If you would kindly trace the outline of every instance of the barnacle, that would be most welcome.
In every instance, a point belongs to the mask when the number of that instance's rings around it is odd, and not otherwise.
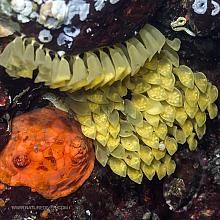
[[[80,187],[90,175],[93,169],[95,157],[91,141],[82,134],[79,123],[70,118],[69,120],[67,113],[57,109],[48,107],[48,108],[37,109],[31,112],[25,113],[19,116],[15,117],[12,123],[12,136],[8,143],[0,154],[0,181],[11,186],[29,186],[31,190],[39,193],[49,199],[55,199],[66,196]]]

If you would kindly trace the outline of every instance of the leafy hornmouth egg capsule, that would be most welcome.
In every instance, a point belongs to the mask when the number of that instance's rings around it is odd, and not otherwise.
[[[217,114],[217,107],[214,103],[218,96],[217,88],[211,84],[203,73],[198,72],[194,73],[189,67],[179,64],[179,58],[177,52],[179,45],[179,40],[169,41],[152,26],[146,25],[138,35],[123,43],[90,51],[78,55],[58,54],[44,48],[44,45],[34,44],[29,39],[17,38],[4,49],[0,56],[0,64],[5,67],[8,72],[15,77],[23,77],[27,67],[31,72],[35,67],[37,75],[35,82],[43,82],[51,88],[58,88],[66,94],[63,100],[71,111],[75,113],[75,118],[81,125],[82,133],[94,141],[96,156],[97,160],[104,166],[109,165],[113,172],[121,176],[127,176],[135,182],[140,183],[144,174],[150,181],[156,173],[160,180],[166,175],[171,175],[175,169],[175,162],[170,158],[178,149],[178,144],[188,143],[190,150],[195,150],[197,146],[197,140],[202,138],[205,132],[206,110],[209,114],[210,118],[214,118]],[[70,29],[67,23],[62,32],[62,45],[68,47],[70,43],[74,43],[74,36],[78,33],[75,27]],[[17,53],[16,48],[22,51],[22,55]],[[143,56],[139,59],[140,50]],[[50,30],[44,29],[48,34]],[[19,67],[19,71],[14,67]]]

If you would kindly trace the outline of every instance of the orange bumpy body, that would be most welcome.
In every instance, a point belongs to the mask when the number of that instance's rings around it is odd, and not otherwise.
[[[11,186],[27,186],[31,187],[32,191],[36,191],[46,198],[51,199],[56,199],[60,197],[63,197],[76,190],[81,186],[90,175],[94,166],[95,157],[92,143],[90,140],[83,136],[79,124],[72,119],[69,119],[67,113],[61,111],[57,109],[46,107],[48,108],[37,109],[31,112],[25,113],[14,118],[12,125],[12,134],[11,139],[0,154],[0,181]]]

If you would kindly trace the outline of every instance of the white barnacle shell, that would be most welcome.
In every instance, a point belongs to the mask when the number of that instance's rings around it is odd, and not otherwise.
[[[65,51],[57,51],[57,53],[59,57],[63,57],[65,55]]]
[[[32,10],[32,2],[28,0],[26,0],[25,3],[25,7],[20,13],[25,16],[29,16],[31,14]]]
[[[26,23],[30,21],[31,20],[27,17],[21,14],[18,14],[17,17],[17,19],[23,23]]]
[[[40,13],[38,18],[37,21],[38,22],[46,27],[50,29],[55,29],[60,27],[64,22],[65,18],[67,14],[68,9],[66,4],[64,0],[59,0],[55,1],[51,0],[49,0],[40,6]]]
[[[13,10],[21,15],[26,16],[30,15],[32,11],[32,2],[29,0],[12,0],[11,2],[11,6]]]
[[[77,15],[79,15],[80,20],[82,21],[86,20],[87,17],[89,13],[90,8],[90,4],[88,3],[84,0],[70,0],[67,6],[68,8],[68,10],[65,22],[66,25],[70,24],[73,17]]]
[[[67,13],[68,9],[66,4],[64,0],[59,0],[57,1],[53,1],[53,3],[51,9],[52,16],[58,20],[58,21],[62,22],[64,19]]]
[[[38,13],[34,11],[34,12],[31,13],[30,16],[31,19],[34,19],[39,17],[39,14]]]
[[[46,3],[41,5],[40,9],[40,13],[38,21],[40,24],[44,24],[45,23],[48,16],[51,15],[51,10],[52,4],[51,6],[52,2],[50,1],[46,2]]]
[[[100,11],[104,8],[106,0],[95,0],[95,5],[94,6],[96,11]]]
[[[206,0],[195,0],[192,6],[193,9],[195,13],[200,14],[205,14],[208,8],[208,1]]]
[[[17,19],[23,23],[26,23],[30,21],[31,20],[27,17],[32,13],[32,2],[29,0],[12,0],[11,2],[11,6],[12,10],[14,10],[17,14],[18,12],[17,17]]]
[[[38,36],[38,39],[43,43],[47,43],[51,41],[53,37],[50,32],[49,30],[44,29],[41,31],[40,32]]]
[[[111,5],[112,4],[115,4],[119,2],[121,0],[110,0]]]
[[[80,33],[80,29],[75,27],[76,26],[71,26],[73,27],[64,27],[64,32],[67,36],[72,37],[77,37]]]
[[[23,9],[24,11],[25,5],[25,0],[12,0],[11,2],[11,6],[14,11],[18,13],[22,11]]]
[[[214,7],[214,8],[211,13],[212,16],[215,16],[220,13],[220,4],[213,0],[211,2]]]
[[[71,38],[73,37],[68,36],[63,33],[60,33],[57,39],[57,43],[59,46],[66,45],[67,44],[69,48],[71,47],[73,39]]]

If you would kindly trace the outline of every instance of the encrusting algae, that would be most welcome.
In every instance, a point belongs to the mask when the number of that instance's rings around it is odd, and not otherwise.
[[[215,102],[218,96],[218,89],[209,82],[204,74],[200,72],[194,72],[188,67],[184,65],[179,65],[179,58],[177,52],[180,47],[180,42],[177,38],[172,41],[165,38],[156,28],[147,24],[136,36],[123,43],[72,56],[59,56],[44,48],[33,41],[20,37],[9,43],[0,56],[0,65],[4,66],[8,74],[13,77],[20,77],[33,78],[33,71],[37,72],[34,82],[43,82],[51,88],[58,88],[62,91],[66,91],[67,97],[63,100],[75,114],[75,118],[80,122],[83,134],[94,141],[96,156],[97,160],[104,166],[108,164],[114,173],[124,177],[128,175],[130,179],[137,183],[141,183],[144,174],[150,181],[156,174],[160,180],[166,175],[170,175],[175,171],[176,165],[172,157],[178,149],[178,145],[187,143],[190,150],[196,150],[198,143],[205,133],[206,111],[211,119],[215,118],[218,110]]]

